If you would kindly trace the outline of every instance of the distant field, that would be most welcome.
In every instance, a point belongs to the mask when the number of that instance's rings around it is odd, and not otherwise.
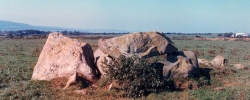
[[[218,36],[216,35],[219,35],[214,33],[210,35],[195,35],[191,34],[187,35],[179,34],[181,35],[177,34],[167,34],[165,35],[171,38],[176,37],[184,37],[193,38],[197,36],[199,36],[205,38],[217,38]]]
[[[77,89],[77,87],[72,86],[68,89],[64,90],[61,88],[65,85],[61,82],[58,87],[54,87],[55,83],[44,81],[30,81],[31,76],[35,65],[46,39],[16,39],[12,40],[0,40],[0,99],[23,99],[27,100],[32,99],[62,99],[66,100],[73,99],[122,99],[116,91],[108,91],[105,89],[87,89],[88,93],[85,95],[76,94],[71,91]],[[173,41],[179,50],[191,50],[197,53],[198,57],[210,60],[217,55],[222,55],[229,60],[229,63],[225,68],[233,72],[212,72],[214,73],[211,77],[211,86],[204,86],[198,89],[193,90],[175,91],[168,91],[155,94],[150,94],[146,97],[142,97],[137,99],[201,99],[214,99],[218,100],[225,99],[250,99],[250,71],[249,67],[250,63],[250,52],[249,48],[250,48],[249,42],[241,41],[207,41],[185,40],[173,40]],[[97,43],[97,39],[90,39],[80,38],[81,41],[89,43],[92,47],[94,51],[98,48]],[[236,63],[240,63],[246,65],[248,69],[242,70],[237,70],[229,64],[235,64]],[[219,90],[216,90],[218,87],[223,89]]]

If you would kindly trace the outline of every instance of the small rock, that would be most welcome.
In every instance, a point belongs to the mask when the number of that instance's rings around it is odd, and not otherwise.
[[[114,81],[109,85],[108,90],[115,89],[120,89],[121,88],[118,83],[117,83]]]
[[[213,89],[219,91],[224,91],[226,89],[223,87],[217,87]]]
[[[228,63],[227,59],[226,59],[222,56],[221,55],[217,55],[214,59],[210,61],[211,64],[216,67],[224,67],[224,65]]]
[[[232,65],[237,69],[239,70],[243,69],[247,69],[247,67],[245,65],[241,64],[236,64]]]
[[[87,89],[83,89],[79,90],[75,90],[74,92],[78,94],[83,94],[84,96],[87,92]]]

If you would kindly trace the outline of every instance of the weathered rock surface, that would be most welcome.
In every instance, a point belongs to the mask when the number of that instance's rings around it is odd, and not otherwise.
[[[172,75],[169,76],[178,77],[185,77],[192,76],[198,74],[199,74],[199,67],[198,63],[197,58],[194,52],[190,51],[177,51],[179,52],[175,52],[173,53],[167,54],[167,62],[165,64],[164,69],[163,67],[164,71],[165,72],[163,72],[165,76],[171,72]],[[172,74],[174,73],[175,75]]]
[[[198,63],[203,65],[217,67],[224,67],[224,65],[228,63],[228,60],[223,57],[224,56],[218,55],[213,59],[214,60],[209,61],[205,59],[198,59]]]
[[[178,49],[176,48],[171,40],[163,34],[158,32],[134,32],[136,33],[127,34],[119,37],[115,37],[110,39],[101,39],[98,41],[98,45],[101,50],[102,51],[106,54],[107,54],[115,58],[117,58],[121,55],[126,55],[124,56],[129,57],[133,55],[137,55],[139,57],[145,57],[143,58],[149,57],[176,52]]]
[[[171,53],[167,55],[167,61],[169,61],[173,63],[177,61],[178,60],[178,56],[182,56],[188,58],[190,63],[195,67],[199,68],[197,67],[199,67],[197,59],[197,57],[193,51],[176,51],[178,52]]]
[[[211,62],[205,59],[198,59],[198,64],[200,64],[208,66],[214,66],[210,63]]]
[[[167,78],[172,78],[176,79],[190,77],[195,75],[199,73],[198,66],[197,68],[193,65],[192,64],[188,58],[186,57],[181,56],[177,56],[178,60],[176,62],[172,62],[168,61],[164,62],[163,72],[163,76]]]
[[[66,87],[68,86],[75,81],[76,81],[76,77],[80,77],[90,81],[93,81],[96,77],[96,71],[97,69],[94,64],[94,58],[92,49],[90,45],[86,43],[81,42],[75,39],[72,39],[64,36],[60,33],[54,32],[49,35],[47,40],[40,55],[37,63],[35,67],[34,68],[33,74],[31,79],[34,80],[50,80],[55,78],[64,77],[68,78],[67,86]]]
[[[239,70],[246,69],[248,68],[244,65],[242,64],[234,64],[233,66],[237,69]]]
[[[107,69],[107,64],[112,64],[113,63],[112,59],[107,55],[109,54],[105,54],[99,49],[98,49],[94,52],[95,62],[95,63],[98,68],[100,72],[102,77],[105,77],[107,73],[108,67]]]
[[[228,61],[227,62],[227,58],[226,60],[223,56],[219,55],[217,55],[214,59],[210,61],[211,64],[216,67],[224,67],[225,63],[226,65]]]

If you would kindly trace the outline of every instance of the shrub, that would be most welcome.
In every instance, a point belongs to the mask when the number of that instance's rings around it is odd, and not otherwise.
[[[122,91],[124,96],[129,97],[135,97],[144,96],[152,92],[158,92],[166,90],[170,84],[169,80],[165,79],[162,75],[162,69],[157,69],[151,66],[146,59],[141,59],[135,56],[130,57],[126,58],[125,56],[120,56],[113,65],[108,65],[109,71],[109,73],[108,77],[113,81],[114,81],[120,85]]]

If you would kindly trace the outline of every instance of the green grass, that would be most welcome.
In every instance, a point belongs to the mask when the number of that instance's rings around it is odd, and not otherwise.
[[[33,70],[46,39],[19,39],[15,40],[0,40],[0,99],[63,99],[67,100],[72,99],[122,99],[119,93],[115,91],[109,91],[105,88],[99,88],[91,87],[87,88],[87,93],[84,95],[72,92],[76,89],[80,89],[75,86],[71,86],[69,89],[63,90],[62,88],[64,83],[62,83],[62,86],[54,87],[53,82],[43,81],[30,81]],[[206,100],[215,99],[219,100],[224,99],[250,99],[250,76],[249,74],[250,70],[237,70],[232,66],[227,65],[225,68],[227,69],[226,71],[234,70],[235,72],[227,74],[221,74],[222,72],[214,70],[210,72],[215,74],[211,76],[211,85],[202,87],[198,89],[191,90],[177,91],[169,91],[158,93],[152,93],[145,97],[137,98],[138,99],[191,99],[191,100],[195,99]],[[192,50],[197,52],[199,58],[204,58],[210,60],[215,56],[219,54],[223,56],[229,60],[229,64],[239,63],[247,65],[249,68],[250,52],[250,46],[248,42],[240,41],[206,41],[184,40],[173,40],[176,46],[181,50]],[[93,47],[94,51],[97,49],[97,40],[87,39],[81,39],[81,41],[87,42]],[[222,91],[214,89],[218,87],[223,87]],[[132,99],[130,98],[123,98],[124,99]]]
[[[173,40],[173,41],[179,50],[188,50],[197,51],[198,53],[198,58],[209,59],[207,60],[212,60],[215,56],[220,55],[224,56],[225,58],[229,60],[229,63],[241,63],[249,65],[250,63],[248,62],[250,59],[250,50],[247,48],[250,48],[249,42],[241,41],[208,41],[182,40]]]

